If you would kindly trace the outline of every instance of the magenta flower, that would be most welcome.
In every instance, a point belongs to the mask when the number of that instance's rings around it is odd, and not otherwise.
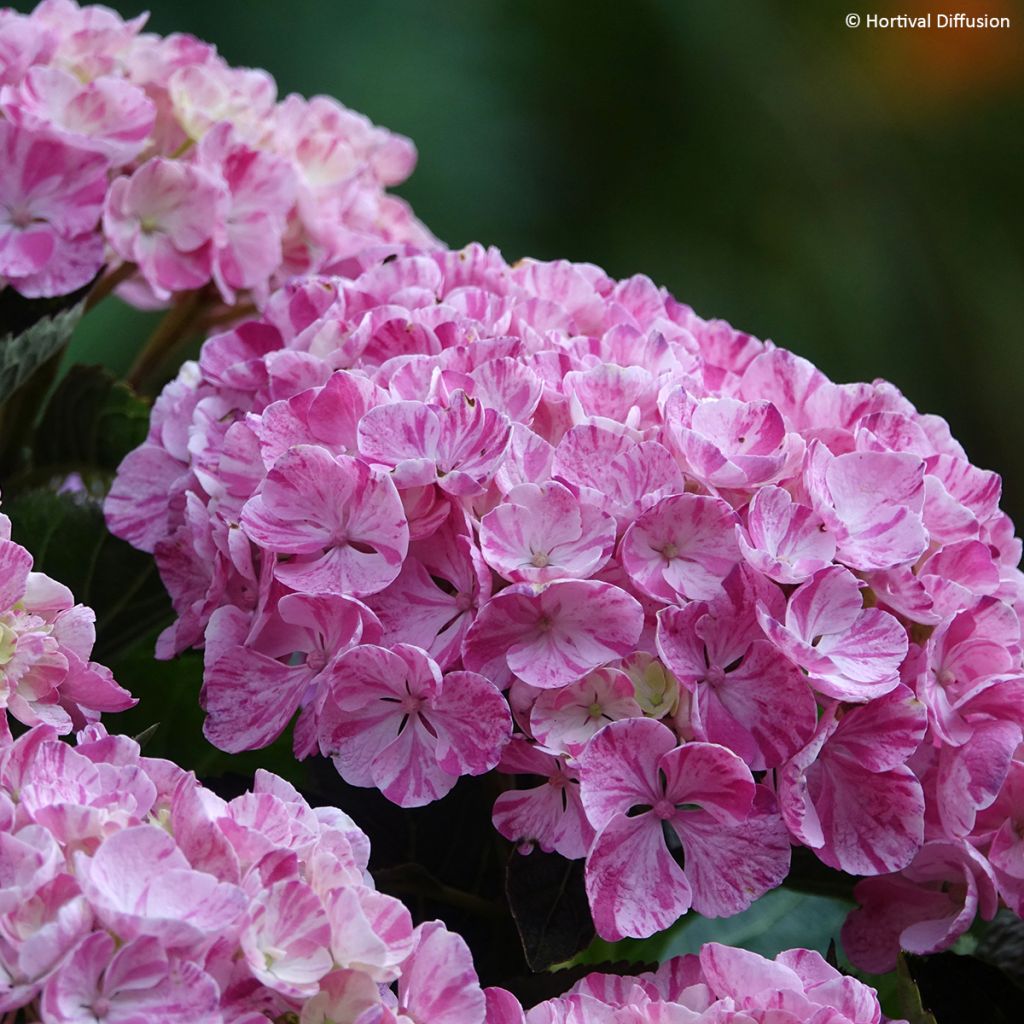
[[[49,139],[5,121],[0,121],[0,152],[5,170],[0,186],[0,276],[10,280],[21,294],[31,298],[55,296],[73,291],[90,282],[103,264],[103,242],[94,232],[101,212],[106,184],[106,163],[102,156],[77,150],[55,139]]]
[[[540,786],[503,792],[496,799],[493,811],[493,821],[497,831],[522,847],[530,847],[534,842],[544,851],[556,851],[568,859],[578,859],[585,856],[594,834],[584,812],[580,798],[578,774],[563,757],[556,756],[516,735],[503,751],[498,770],[509,774],[537,776],[545,780]]]
[[[690,721],[695,737],[725,746],[742,757],[753,770],[778,767],[812,736],[818,709],[805,676],[762,634],[748,608],[744,616],[742,607],[721,602],[693,602],[682,608],[666,608],[659,612],[656,643],[665,665],[694,698],[690,708]]]
[[[655,441],[637,441],[622,432],[597,425],[578,425],[566,432],[553,452],[551,469],[554,475],[572,485],[586,502],[613,514],[623,528],[644,510],[656,504],[660,499],[682,492],[684,488],[682,471],[668,449]]]
[[[643,625],[643,610],[636,600],[618,587],[592,580],[583,581],[565,580],[534,587],[527,584],[511,586],[494,597],[481,611],[466,636],[462,653],[464,665],[506,687],[514,676],[540,689],[561,687],[592,670],[633,651]]]
[[[46,984],[41,1004],[46,1019],[65,1024],[91,1024],[96,1021],[112,1024],[159,1020],[172,1024],[217,1024],[221,1019],[218,988],[214,980],[194,963],[172,962],[158,940],[150,936],[135,938],[117,949],[111,936],[104,932],[94,932],[84,939]]]
[[[693,475],[717,488],[753,488],[790,475],[803,456],[804,443],[798,434],[788,434],[782,416],[770,401],[742,402],[732,398],[711,398],[695,401],[681,389],[668,397],[666,405],[667,434],[677,448],[685,464]]]
[[[353,785],[375,786],[400,806],[421,806],[447,793],[462,774],[480,774],[495,767],[512,730],[508,708],[497,689],[486,679],[474,672],[451,672],[443,677],[437,665],[421,649],[399,643],[392,651],[370,645],[356,647],[339,657],[330,670],[329,692],[322,714],[319,740],[322,751],[333,758],[341,775]]]
[[[397,577],[408,547],[408,528],[396,487],[385,474],[347,456],[333,457],[321,447],[300,444],[287,452],[269,472],[259,493],[247,502],[241,514],[241,527],[256,544],[278,554],[296,557],[278,561],[274,571],[278,579],[293,588],[330,593],[364,595],[382,590]]]
[[[379,618],[384,630],[384,644],[404,643],[423,648],[444,671],[460,660],[462,644],[478,610],[490,598],[492,582],[490,571],[473,542],[471,528],[465,517],[445,500],[442,507],[447,511],[442,524],[428,538],[412,542],[401,573],[388,587],[366,600]]]
[[[836,553],[836,540],[827,530],[823,520],[808,507],[795,502],[785,490],[771,485],[758,490],[748,506],[746,528],[737,527],[736,538],[743,556],[752,567],[777,582],[787,584],[804,582],[816,572],[831,565]]]
[[[922,955],[946,949],[968,929],[978,913],[985,920],[990,920],[996,912],[998,899],[992,872],[984,857],[966,842],[935,840],[924,845],[903,873],[865,879],[857,884],[853,893],[861,906],[850,914],[842,929],[843,947],[855,965],[866,971],[883,973],[895,969],[900,949]]]
[[[863,607],[860,583],[847,569],[835,565],[817,573],[790,596],[783,623],[773,618],[766,608],[758,608],[758,620],[772,642],[807,673],[812,686],[822,694],[842,700],[863,702],[886,694],[898,684],[900,666],[909,650],[906,633],[894,617],[879,609]]]
[[[906,687],[900,686],[882,698],[854,707],[839,718],[835,704],[824,711],[811,742],[785,764],[777,776],[777,793],[783,817],[792,834],[813,850],[824,863],[855,875],[876,875],[899,870],[908,865],[924,841],[924,795],[921,784],[906,762],[917,749],[926,731],[923,709]]]
[[[692,906],[706,916],[734,915],[784,878],[789,866],[789,843],[767,791],[759,790],[741,759],[717,744],[693,743],[678,746],[670,728],[646,718],[611,723],[593,738],[581,760],[581,796],[587,816],[597,835],[587,855],[587,889],[599,934],[612,942],[629,935],[642,938],[669,926]],[[667,823],[683,848],[685,870],[676,863],[662,825]]]
[[[550,751],[578,756],[595,733],[611,721],[642,717],[643,713],[637,701],[633,681],[626,673],[617,669],[605,667],[594,670],[576,682],[557,689],[543,691],[534,704],[530,716],[530,731],[538,742]]]
[[[510,429],[507,419],[499,412],[483,406],[462,391],[454,391],[447,406],[437,407],[418,402],[394,402],[369,410],[359,423],[359,448],[365,458],[378,465],[392,467],[396,485],[405,488],[435,483],[452,495],[463,496],[482,493],[484,480],[491,475],[504,454]]]
[[[230,752],[262,748],[280,736],[308,693],[316,706],[322,696],[319,685],[324,669],[341,652],[356,644],[378,642],[382,631],[370,610],[356,600],[329,593],[315,598],[302,594],[289,594],[281,598],[276,610],[284,622],[294,627],[288,635],[273,638],[280,647],[268,653],[239,644],[226,644],[211,660],[204,681],[202,702],[207,714],[203,734],[217,746]]]
[[[224,218],[225,190],[217,179],[195,166],[163,159],[152,159],[128,177],[115,179],[108,192],[104,214],[104,229],[113,248],[122,259],[137,263],[146,281],[157,297],[167,299],[172,292],[198,288],[210,280],[213,263],[213,241]]]
[[[581,502],[564,485],[551,481],[541,485],[521,484],[505,494],[505,502],[483,517],[481,524],[481,549],[488,564],[506,579],[515,582],[543,583],[562,578],[589,578],[606,563],[611,554],[615,539],[615,523],[611,516]]]
[[[805,476],[814,506],[836,538],[839,561],[855,569],[884,569],[894,565],[911,562],[924,552],[928,541],[922,518],[924,496],[924,462],[916,456],[905,453],[852,452],[834,456],[820,444],[810,450],[810,466]]]
[[[667,602],[683,599],[700,600],[712,598],[721,591],[721,582],[741,558],[735,537],[736,515],[725,502],[717,498],[683,494],[667,497],[639,516],[623,536],[620,552],[622,564],[636,585],[653,598]]]
[[[79,150],[98,153],[113,165],[127,164],[137,156],[145,145],[155,123],[156,109],[153,103],[139,87],[116,77],[103,76],[84,83],[60,67],[32,67],[17,87],[7,86],[0,92],[0,108],[11,122],[23,128],[61,141]]]

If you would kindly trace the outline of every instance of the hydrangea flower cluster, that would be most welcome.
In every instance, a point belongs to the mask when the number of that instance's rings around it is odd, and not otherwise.
[[[260,295],[292,275],[319,270],[375,242],[401,240],[431,245],[432,238],[401,201],[383,191],[408,177],[417,156],[411,141],[379,128],[330,98],[292,95],[278,102],[274,80],[265,71],[230,67],[212,46],[182,33],[164,37],[142,32],[146,15],[127,21],[105,6],[80,6],[73,0],[43,0],[29,16],[0,9],[0,156],[5,170],[0,186],[0,281],[28,297],[64,295],[89,283],[104,266],[123,266],[121,296],[147,307],[212,282],[229,305],[241,291]]]
[[[124,710],[137,703],[115,680],[108,668],[90,660],[95,637],[95,615],[91,609],[76,603],[69,589],[44,574],[32,571],[32,554],[11,539],[10,519],[0,512],[0,707],[6,711],[0,717],[0,743],[11,738],[8,714],[28,727],[44,723],[63,735],[99,720],[100,713]]]
[[[498,989],[486,989],[488,1005],[487,1024],[733,1024],[804,1024],[811,1021],[832,1024],[879,1024],[883,1019],[876,991],[852,977],[843,975],[815,952],[804,949],[786,950],[771,961],[752,952],[708,942],[697,955],[673,958],[655,972],[632,977],[594,973],[584,978],[564,996],[544,1002],[525,1013],[511,994]]]
[[[803,358],[695,313],[642,276],[615,282],[594,265],[525,261],[510,267],[496,251],[473,245],[459,252],[399,249],[351,263],[351,277],[295,281],[269,299],[262,318],[213,337],[156,401],[147,442],[125,459],[105,507],[112,531],[155,556],[179,617],[160,639],[160,656],[204,645],[206,736],[230,752],[269,744],[293,719],[296,755],[327,754],[345,779],[411,807],[443,796],[461,775],[497,770],[535,781],[498,797],[493,821],[508,839],[586,861],[587,886],[598,930],[607,939],[654,934],[692,908],[709,917],[736,914],[788,875],[791,844],[806,846],[826,865],[863,878],[843,939],[855,963],[880,971],[892,966],[900,946],[921,953],[943,948],[1000,902],[1024,910],[1024,805],[1021,545],[1000,505],[1000,478],[973,466],[940,417],[920,414],[890,383],[836,385]]]
[[[377,891],[367,870],[369,840],[348,816],[334,808],[312,809],[290,785],[270,773],[258,772],[252,791],[225,802],[171,762],[142,756],[136,742],[93,723],[78,734],[76,747],[58,739],[50,726],[40,725],[0,748],[0,1013],[29,1006],[44,1024],[133,1021],[137,1024],[332,1024],[485,1024],[485,999],[464,941],[436,921],[413,927],[409,913],[399,900]]]

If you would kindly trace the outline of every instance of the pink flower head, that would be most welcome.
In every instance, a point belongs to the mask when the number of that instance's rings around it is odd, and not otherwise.
[[[736,516],[724,501],[712,497],[685,494],[667,497],[638,517],[623,536],[620,555],[624,567],[638,587],[655,599],[671,603],[680,599],[698,600],[711,598],[720,592],[721,582],[740,558],[735,536]]]
[[[581,760],[582,798],[588,819],[598,833],[587,857],[587,889],[598,932],[612,942],[627,935],[644,937],[667,927],[692,906],[707,917],[736,914],[760,894],[777,885],[788,871],[789,845],[766,791],[759,790],[740,757],[715,744],[692,743],[679,746],[667,726],[645,718],[610,723],[593,738]],[[677,864],[666,841],[663,822],[672,829],[684,851],[685,871]]]
[[[400,806],[421,806],[447,793],[462,774],[480,774],[494,767],[512,730],[508,708],[497,689],[483,677],[473,672],[451,672],[443,677],[437,665],[420,649],[399,643],[392,651],[370,645],[358,646],[340,657],[331,669],[330,690],[321,720],[320,745],[325,754],[332,756],[341,775],[353,785],[375,786]]]
[[[841,700],[864,701],[883,695],[899,683],[899,668],[908,650],[907,635],[894,617],[876,608],[863,608],[859,581],[848,571],[838,565],[818,572],[794,592],[788,603],[784,623],[774,619],[766,609],[759,609],[758,617],[762,627],[773,643],[806,672],[812,685],[821,693]]]
[[[94,231],[101,212],[106,181],[106,161],[99,154],[84,153],[58,140],[47,138],[7,121],[0,121],[0,151],[5,169],[0,186],[0,276],[9,279],[21,294],[31,298],[66,294],[86,284],[98,273],[103,261],[103,242]]]
[[[172,292],[197,288],[210,280],[213,256],[213,240],[224,215],[224,188],[216,179],[196,166],[158,158],[145,163],[129,177],[116,179],[108,193],[104,215],[104,229],[113,248],[122,259],[137,263],[146,281],[158,297],[167,299]]]
[[[482,673],[502,686],[507,686],[514,676],[535,687],[555,689],[582,677],[585,673],[633,651],[643,625],[643,612],[639,603],[619,587],[596,581],[562,580],[534,587],[527,584],[513,585],[494,597],[480,612],[463,643],[463,662],[470,670]]]
[[[615,523],[611,516],[578,500],[566,487],[552,480],[541,485],[521,484],[505,494],[505,502],[486,515],[481,522],[481,545],[484,557],[493,569],[512,582],[544,583],[561,578],[589,578],[610,558],[615,538]]]
[[[263,549],[293,558],[278,559],[274,575],[288,586],[313,591],[363,595],[381,591],[397,576],[408,547],[408,526],[397,491],[388,475],[348,456],[332,456],[319,446],[299,445],[288,451],[269,472],[260,492],[242,509],[241,524],[247,535]]]

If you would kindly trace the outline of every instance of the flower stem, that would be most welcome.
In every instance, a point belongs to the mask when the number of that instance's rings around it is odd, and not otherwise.
[[[137,355],[127,375],[127,381],[138,393],[145,393],[146,386],[153,383],[152,379],[173,351],[197,329],[206,293],[206,289],[198,289],[180,295]]]
[[[103,276],[92,289],[86,298],[84,311],[86,314],[110,294],[122,283],[131,277],[137,270],[137,265],[131,262],[126,262]]]

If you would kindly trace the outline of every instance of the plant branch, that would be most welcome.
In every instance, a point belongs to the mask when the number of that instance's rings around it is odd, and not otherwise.
[[[127,382],[137,393],[145,393],[145,387],[175,349],[197,329],[206,292],[204,288],[181,294],[175,303],[163,318],[137,355],[127,375]]]
[[[85,302],[84,312],[87,313],[109,295],[122,283],[130,278],[138,270],[137,265],[131,262],[127,262],[122,264],[114,270],[101,277],[89,293]]]

